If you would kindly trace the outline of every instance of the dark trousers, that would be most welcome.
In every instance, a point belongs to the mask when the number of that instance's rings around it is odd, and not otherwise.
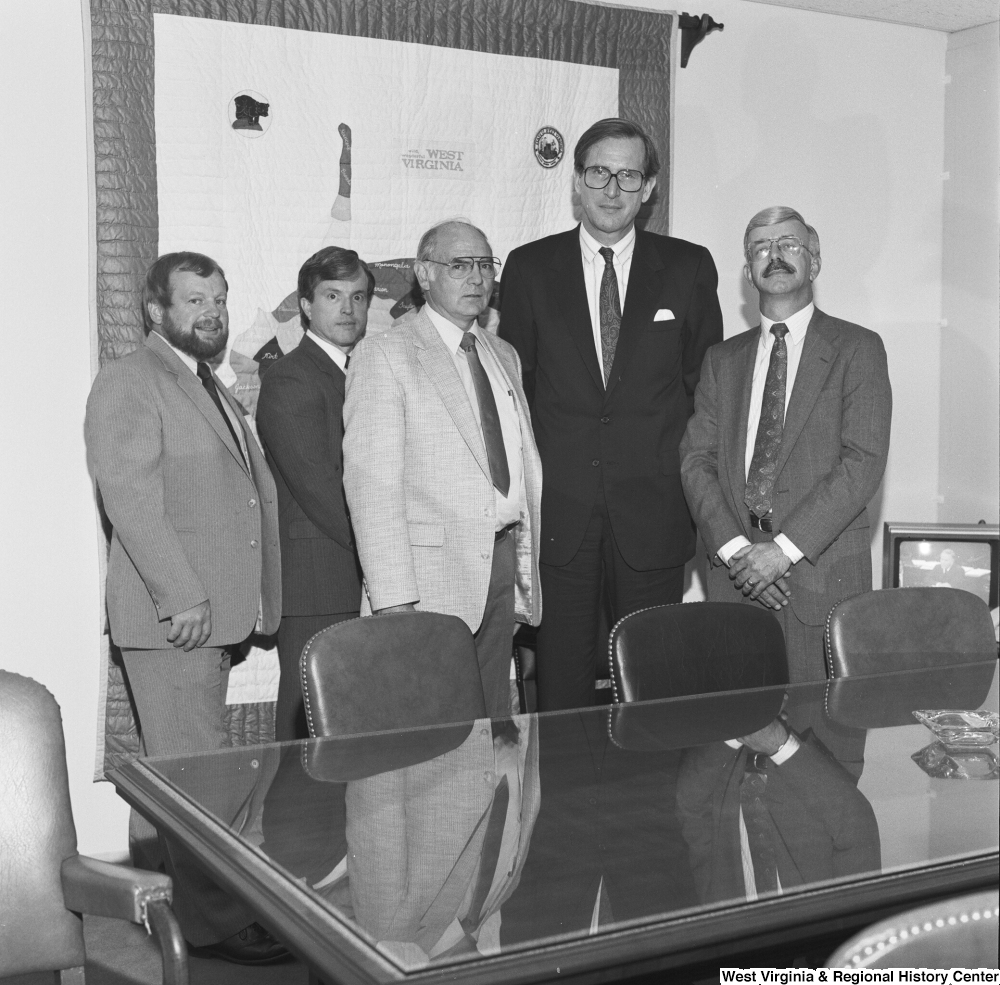
[[[491,718],[508,717],[511,713],[510,669],[512,665],[515,599],[514,590],[516,563],[516,547],[514,534],[508,529],[494,545],[491,576],[483,619],[474,635],[487,712]]]
[[[303,702],[299,664],[302,651],[312,636],[331,625],[339,622],[358,617],[359,612],[346,612],[320,615],[282,616],[278,632],[278,654],[280,677],[275,712],[275,741],[290,741],[309,737]]]
[[[579,550],[568,564],[560,566],[541,564],[543,616],[538,635],[536,674],[539,712],[589,706],[594,704],[597,660],[606,658],[607,641],[598,637],[603,585],[611,605],[612,625],[626,615],[646,607],[680,602],[683,595],[684,565],[638,572],[627,564],[615,543],[604,495],[601,489]]]

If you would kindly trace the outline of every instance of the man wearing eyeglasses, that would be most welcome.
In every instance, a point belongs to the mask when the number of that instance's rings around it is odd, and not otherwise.
[[[877,333],[820,312],[813,303],[813,283],[822,268],[818,233],[794,209],[773,206],[752,217],[744,237],[745,278],[759,293],[761,324],[714,347],[707,353],[695,399],[695,411],[681,446],[683,486],[711,558],[708,589],[710,600],[756,602],[774,610],[783,622],[791,682],[825,679],[823,624],[833,603],[872,588],[869,517],[865,508],[881,482],[887,458],[891,415],[891,393],[885,349]]]
[[[511,713],[509,680],[515,620],[536,625],[542,613],[538,571],[541,473],[516,351],[478,325],[491,297],[500,263],[482,231],[464,221],[445,221],[422,236],[413,268],[426,302],[419,312],[384,332],[368,336],[355,348],[345,391],[344,483],[366,586],[361,614],[420,609],[459,616],[474,633],[488,715],[501,718]]]
[[[644,607],[682,601],[685,563],[695,552],[695,530],[680,483],[678,445],[693,407],[694,392],[705,350],[723,338],[716,268],[706,248],[635,228],[636,215],[655,190],[658,151],[647,134],[633,122],[612,117],[595,123],[580,137],[574,152],[574,186],[582,211],[580,227],[520,247],[509,254],[501,287],[500,336],[517,348],[545,477],[542,523],[541,575],[546,614],[539,631],[536,670],[539,711],[586,706],[594,703],[602,590],[610,602],[613,621]]]

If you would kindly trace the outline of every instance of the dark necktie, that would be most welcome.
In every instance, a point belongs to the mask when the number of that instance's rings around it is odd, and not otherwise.
[[[460,922],[467,934],[471,934],[481,923],[483,907],[495,877],[506,819],[509,802],[509,783],[505,774],[496,786],[483,843],[479,873],[471,903],[465,918]]]
[[[740,787],[741,806],[752,860],[756,890],[760,894],[777,890],[777,870],[773,840],[773,825],[765,801],[767,775],[755,765],[755,755],[749,753]]]
[[[246,461],[242,451],[242,447],[231,420],[224,408],[211,370],[207,363],[199,361],[197,365],[197,373],[205,389],[209,394],[226,424],[245,465]]]
[[[466,355],[476,391],[480,413],[480,421],[485,443],[493,484],[502,495],[507,496],[510,485],[509,469],[496,402],[491,384],[479,358],[476,346],[476,337],[470,332],[464,332],[460,346]]]
[[[618,340],[622,315],[617,277],[614,268],[614,251],[609,247],[604,247],[599,250],[605,261],[605,267],[600,287],[599,304],[600,327],[604,380],[606,387],[609,380]]]
[[[785,408],[787,373],[787,349],[785,339],[788,329],[784,323],[775,323],[770,329],[774,339],[765,381],[761,411],[750,468],[747,477],[745,502],[751,512],[762,518],[772,509],[771,497],[776,474],[777,458],[781,443]]]

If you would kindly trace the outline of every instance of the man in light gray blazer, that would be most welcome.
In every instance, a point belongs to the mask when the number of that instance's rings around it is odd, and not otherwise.
[[[347,378],[345,409],[344,483],[366,587],[361,612],[383,613],[414,608],[457,615],[474,633],[488,711],[492,718],[510,714],[509,676],[515,620],[535,625],[542,618],[538,571],[541,468],[522,385],[519,359],[511,346],[480,328],[476,319],[487,309],[499,265],[483,232],[462,221],[449,221],[430,229],[421,239],[413,268],[427,303],[419,312],[388,331],[367,337],[355,348]]]
[[[883,476],[889,446],[891,394],[885,349],[878,334],[823,313],[814,307],[812,284],[821,269],[819,237],[798,212],[783,206],[763,210],[751,219],[745,234],[745,277],[759,292],[761,325],[709,348],[695,396],[695,410],[681,445],[684,490],[710,556],[708,594],[711,601],[753,601],[772,608],[783,621],[791,682],[826,679],[822,629],[830,608],[842,598],[872,589],[868,504]]]
[[[88,461],[113,530],[108,561],[106,598],[111,640],[121,649],[146,755],[173,755],[218,749],[230,745],[224,713],[231,650],[256,630],[268,635],[277,629],[281,610],[281,583],[276,492],[266,461],[236,402],[211,371],[210,361],[225,349],[228,333],[227,282],[216,261],[197,253],[172,253],[159,258],[148,271],[143,294],[145,345],[100,369],[88,400],[85,427]],[[165,863],[175,882],[174,907],[186,939],[202,953],[250,965],[282,959],[288,952],[255,923],[253,913],[217,888],[178,844],[160,839]]]

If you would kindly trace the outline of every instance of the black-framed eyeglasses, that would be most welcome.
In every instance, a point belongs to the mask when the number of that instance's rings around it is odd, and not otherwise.
[[[770,253],[773,244],[777,244],[779,251],[783,254],[791,256],[799,256],[803,250],[810,252],[807,245],[795,236],[787,235],[752,242],[748,247],[746,253],[747,257],[756,261],[764,260]]]
[[[438,264],[446,267],[449,275],[454,279],[463,279],[471,274],[474,266],[478,266],[479,271],[484,278],[495,277],[501,265],[499,258],[488,256],[476,257],[469,256],[465,257],[455,257],[447,261],[429,259],[422,261]]]
[[[591,166],[584,169],[583,174],[585,186],[594,189],[604,189],[614,176],[620,190],[624,192],[637,192],[642,188],[645,177],[643,172],[632,169],[624,169],[614,172],[604,166]]]

